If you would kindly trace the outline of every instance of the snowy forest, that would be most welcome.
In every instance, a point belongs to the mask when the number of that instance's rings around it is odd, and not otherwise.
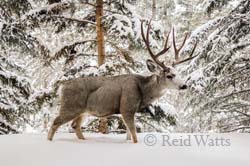
[[[180,57],[185,58],[190,54],[195,45],[194,58],[177,66],[176,69],[187,82],[189,88],[185,91],[167,90],[164,96],[136,114],[135,120],[137,132],[250,132],[250,13],[250,0],[112,0],[0,0],[0,134],[21,133],[47,133],[58,112],[60,105],[58,98],[58,87],[62,81],[81,77],[112,76],[127,74],[134,74],[147,75],[146,59],[151,59],[141,34],[141,22],[144,21],[145,30],[147,25],[151,19],[150,44],[155,53],[164,47],[164,42],[167,34],[175,29],[176,43],[180,46],[186,34],[188,34],[186,43],[180,53]],[[126,133],[126,128],[119,114],[100,119],[93,116],[88,116],[82,125],[82,131],[108,133]],[[171,65],[174,59],[174,51],[171,43],[169,52],[160,57]],[[62,132],[73,132],[71,124],[66,124],[58,130]],[[168,38],[172,39],[172,32]]]

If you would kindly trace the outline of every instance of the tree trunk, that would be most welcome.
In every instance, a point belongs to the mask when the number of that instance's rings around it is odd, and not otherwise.
[[[103,0],[97,0],[96,3],[97,3],[96,6],[96,21],[97,25],[96,23],[97,39],[97,43],[98,59],[98,65],[101,66],[105,61],[105,57],[104,40],[104,36],[102,23],[103,9]]]
[[[152,0],[152,20],[155,20],[156,18],[156,0]]]
[[[98,60],[98,65],[100,66],[105,63],[105,57],[104,40],[104,36],[102,23],[103,9],[103,0],[97,0],[96,3],[96,24],[97,38],[97,42]],[[100,119],[99,120],[99,124],[98,128],[99,132],[104,133],[108,133],[107,128],[107,118],[102,118]]]

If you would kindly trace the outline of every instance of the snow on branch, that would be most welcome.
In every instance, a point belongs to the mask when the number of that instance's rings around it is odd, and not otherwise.
[[[68,56],[71,54],[75,54],[76,52],[75,48],[80,45],[84,45],[86,43],[91,42],[89,43],[94,42],[96,42],[96,40],[92,39],[88,40],[86,40],[73,43],[74,44],[66,45],[64,46],[57,51],[52,58],[51,57],[47,63],[49,64],[53,61],[57,60],[62,57],[66,57],[67,59],[66,63],[67,63],[73,60],[74,58],[74,56]]]
[[[30,87],[29,83],[27,79],[17,75],[13,73],[6,70],[4,70],[0,65],[0,79],[3,84],[8,84],[10,86],[14,87],[18,89],[20,89],[21,93],[27,97],[29,96],[30,92]]]
[[[109,40],[106,40],[106,42],[108,42],[111,46],[115,48],[115,49],[118,53],[118,54],[122,55],[127,62],[134,63],[134,61],[132,57],[130,56],[131,52],[118,46],[117,44]]]
[[[89,20],[74,18],[70,17],[66,17],[57,15],[51,15],[52,18],[56,18],[64,21],[66,20],[67,21],[80,23],[81,24],[85,24],[83,25],[87,24],[90,24],[95,26],[97,24],[94,22]]]
[[[17,15],[19,17],[23,14],[28,10],[31,10],[32,8],[31,4],[30,4],[29,0],[1,0],[0,3],[0,7],[4,13],[5,19],[11,19],[10,17],[11,13],[15,13],[15,15]],[[0,17],[1,19],[1,15],[0,13]],[[1,9],[0,12],[1,14]]]
[[[53,15],[57,15],[68,9],[72,8],[73,6],[68,2],[60,2],[58,3],[54,3],[50,5],[43,7],[37,9],[31,10],[27,13],[22,16],[18,22],[24,27],[29,27],[33,28],[39,26],[40,23],[44,22],[48,22],[52,20],[54,18],[50,17]]]
[[[0,135],[14,133],[14,134],[19,133],[17,129],[3,119],[2,118],[0,114]],[[1,113],[1,109],[0,107],[0,111]]]
[[[18,24],[13,23],[13,24],[4,23],[2,26],[2,30],[1,28],[2,33],[0,33],[0,37],[5,43],[9,43],[10,45],[14,45],[21,46],[21,48],[25,51],[30,51],[35,56],[37,56],[37,53],[42,55],[44,59],[46,59],[48,58],[50,53],[48,49],[35,37],[32,36],[24,31],[22,27]],[[36,48],[38,48],[39,52],[35,52]]]

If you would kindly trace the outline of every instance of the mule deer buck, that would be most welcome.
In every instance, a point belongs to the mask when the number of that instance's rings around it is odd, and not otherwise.
[[[79,139],[85,139],[81,131],[81,124],[84,113],[99,117],[106,117],[115,114],[121,114],[124,122],[128,130],[132,136],[132,140],[135,144],[137,141],[134,118],[136,112],[144,108],[163,95],[165,89],[186,89],[187,85],[179,76],[173,66],[182,63],[187,61],[193,58],[193,54],[197,44],[196,43],[190,55],[187,59],[181,60],[179,58],[179,53],[184,45],[188,35],[186,35],[180,47],[177,48],[175,40],[175,33],[173,29],[173,43],[175,55],[175,60],[176,60],[172,66],[166,66],[163,61],[158,60],[160,56],[167,52],[171,48],[168,45],[168,40],[170,32],[168,34],[163,49],[155,55],[150,47],[149,35],[150,31],[150,25],[151,21],[149,22],[146,34],[146,37],[144,33],[143,22],[142,20],[141,27],[142,37],[152,59],[146,61],[148,69],[153,73],[151,76],[144,76],[133,74],[109,77],[101,77],[103,76],[94,77],[80,78],[69,80],[63,83],[60,96],[61,104],[59,116],[56,117],[48,134],[48,140],[52,140],[57,129],[62,125],[72,120],[73,120],[72,125],[74,127],[76,134]]]

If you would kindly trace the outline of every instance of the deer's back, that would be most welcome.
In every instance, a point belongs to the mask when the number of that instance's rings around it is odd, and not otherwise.
[[[141,94],[139,86],[145,81],[145,77],[138,75],[120,75],[122,76],[106,77],[101,76],[97,77],[89,77],[74,79],[65,82],[62,88],[61,97],[61,104],[64,105],[72,110],[78,111],[80,112],[84,110],[88,110],[92,114],[96,116],[107,116],[112,114],[119,113],[120,101],[121,95],[126,93],[132,96],[138,95],[138,98],[140,98]]]

